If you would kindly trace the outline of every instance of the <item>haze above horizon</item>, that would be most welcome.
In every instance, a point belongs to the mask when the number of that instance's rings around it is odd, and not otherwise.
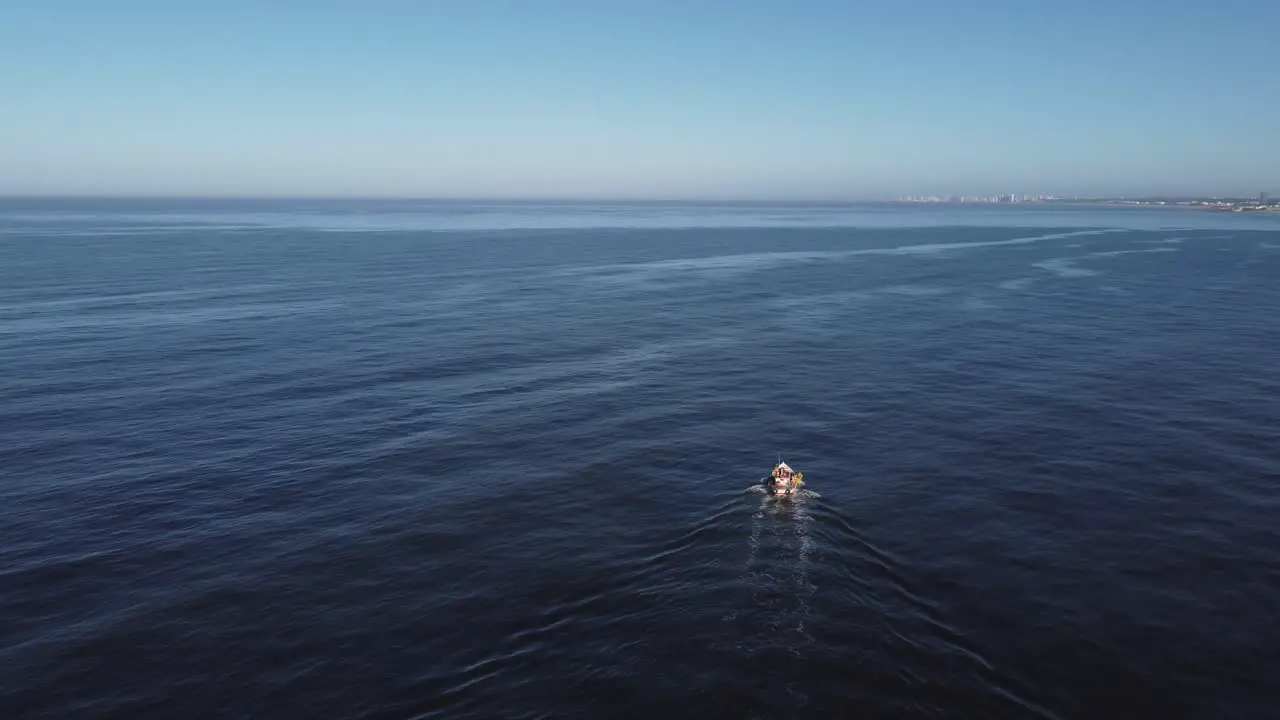
[[[1269,92],[1279,73],[1273,35],[1280,30],[1280,4],[1231,0],[1208,9],[1188,0],[1170,0],[1156,13],[1137,0],[1093,0],[1050,6],[1002,0],[964,4],[933,0],[904,4],[860,2],[591,2],[587,0],[285,3],[270,5],[237,0],[216,4],[52,0],[9,8],[0,27],[0,60],[8,80],[0,85],[0,195],[301,196],[568,199],[855,200],[922,194],[1253,194],[1280,189],[1280,94]]]

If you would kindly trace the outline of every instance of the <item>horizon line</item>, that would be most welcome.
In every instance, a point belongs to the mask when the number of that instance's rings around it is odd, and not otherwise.
[[[802,205],[910,204],[1040,204],[1097,200],[1131,200],[1154,199],[1177,200],[1212,199],[1256,199],[1260,194],[1218,193],[1143,193],[1097,194],[1072,193],[1063,195],[1042,193],[1054,199],[1007,203],[980,202],[962,203],[962,198],[1007,196],[1011,193],[911,193],[885,197],[842,198],[822,197],[809,198],[648,196],[496,196],[403,195],[281,194],[259,195],[231,194],[109,194],[87,193],[0,193],[0,201],[30,200],[172,201],[363,201],[445,203],[563,203],[570,204],[613,203],[656,204],[757,204]],[[903,197],[940,198],[934,203],[907,200]],[[1017,196],[1032,197],[1031,193],[1012,193]],[[1261,191],[1266,195],[1272,195],[1271,191]]]

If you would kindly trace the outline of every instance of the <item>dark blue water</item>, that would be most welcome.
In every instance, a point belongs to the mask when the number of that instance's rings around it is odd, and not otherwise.
[[[1280,219],[1147,209],[505,205],[387,202],[8,201],[0,205],[0,717],[527,718],[662,717],[1271,718],[1280,705]],[[752,489],[780,454],[806,476],[812,495],[779,503]]]

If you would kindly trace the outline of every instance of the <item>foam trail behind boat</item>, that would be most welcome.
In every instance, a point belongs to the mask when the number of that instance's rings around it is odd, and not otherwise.
[[[808,498],[803,492],[781,501],[765,493],[752,514],[748,541],[749,545],[744,577],[748,598],[740,616],[748,620],[753,628],[747,648],[751,652],[783,648],[796,655],[814,641],[805,624],[812,618],[810,602],[815,589],[809,578],[811,558],[815,546],[810,533],[810,526],[813,520],[805,506]]]

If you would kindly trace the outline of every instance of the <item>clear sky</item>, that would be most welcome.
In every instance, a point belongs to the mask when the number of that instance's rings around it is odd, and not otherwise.
[[[1251,193],[1280,190],[1280,1],[1074,0],[844,0],[367,0],[359,1],[14,0],[0,6],[0,194],[287,195],[850,199],[936,193]]]

